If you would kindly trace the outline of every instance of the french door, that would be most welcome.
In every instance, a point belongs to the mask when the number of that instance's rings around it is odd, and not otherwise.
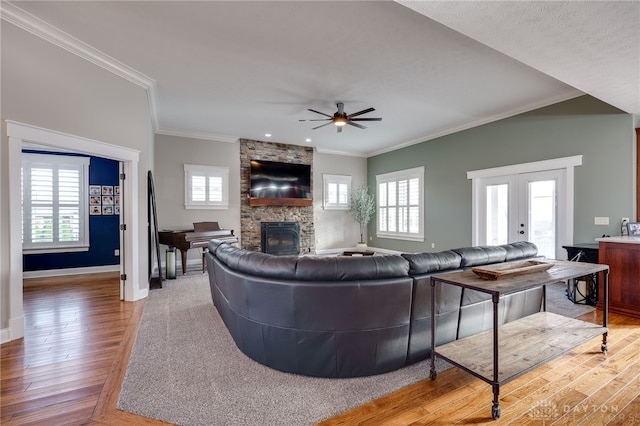
[[[530,241],[537,245],[539,255],[554,259],[559,258],[563,255],[562,246],[565,242],[561,231],[566,228],[566,211],[567,199],[564,169],[504,175],[480,179],[476,202],[478,243],[485,245],[497,245],[520,241]]]

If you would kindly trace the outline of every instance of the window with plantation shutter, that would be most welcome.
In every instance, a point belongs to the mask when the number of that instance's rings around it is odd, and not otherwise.
[[[423,190],[424,166],[406,170],[384,174],[376,176],[377,190],[377,237],[392,238],[419,241],[424,241],[424,213]]]
[[[324,192],[323,205],[326,210],[349,210],[350,208],[351,181],[353,177],[346,175],[337,175],[323,174]]]
[[[89,158],[84,157],[27,153],[22,154],[22,231],[23,251],[31,253],[45,253],[67,251],[79,251],[88,250],[89,242],[88,220],[87,216],[88,202],[87,198]]]
[[[184,164],[185,176],[185,209],[227,209],[229,204],[228,199],[228,181],[229,169],[220,167]]]

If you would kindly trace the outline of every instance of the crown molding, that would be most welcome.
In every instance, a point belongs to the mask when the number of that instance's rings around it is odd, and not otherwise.
[[[318,153],[335,155],[346,156],[365,158],[368,156],[365,154],[356,153],[344,151],[332,150],[316,147],[316,150]]]
[[[147,98],[153,129],[157,128],[156,93],[156,84],[155,80],[132,68],[114,58],[87,44],[33,15],[21,9],[10,2],[2,0],[0,6],[0,19],[28,32],[44,40],[84,59],[120,77],[145,89],[147,93]]]
[[[201,133],[185,131],[169,129],[160,129],[155,131],[156,134],[178,137],[222,142],[227,143],[233,143],[237,142],[240,138],[236,136],[222,135],[213,134],[207,133]]]
[[[450,128],[402,143],[397,144],[392,147],[367,154],[367,158],[397,150],[413,145],[431,140],[487,124],[541,108],[572,99],[585,95],[585,93],[576,89],[572,88],[558,95],[546,98],[541,101],[530,104],[495,115],[487,117],[471,122],[466,123],[460,126]]]

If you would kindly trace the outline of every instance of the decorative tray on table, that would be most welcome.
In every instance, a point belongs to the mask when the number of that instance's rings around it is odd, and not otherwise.
[[[525,261],[504,263],[479,267],[473,267],[472,270],[479,278],[490,280],[494,280],[543,271],[547,270],[554,266],[553,263],[551,263],[539,260],[529,260]]]

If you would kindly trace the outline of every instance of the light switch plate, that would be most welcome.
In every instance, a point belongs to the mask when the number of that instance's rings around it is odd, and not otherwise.
[[[594,220],[594,224],[597,225],[609,225],[609,217],[595,217]]]

